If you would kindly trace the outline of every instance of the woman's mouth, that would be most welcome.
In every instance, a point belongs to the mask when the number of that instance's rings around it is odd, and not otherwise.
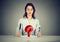
[[[31,13],[32,12],[28,13],[31,14]]]

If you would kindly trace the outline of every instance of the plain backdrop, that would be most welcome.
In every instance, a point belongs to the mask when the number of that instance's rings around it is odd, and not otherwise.
[[[18,26],[18,22],[20,18],[23,18],[25,5],[30,2],[33,3],[36,9],[35,15],[38,20],[39,18],[39,20],[41,27],[41,31],[42,35],[60,35],[60,30],[59,32],[60,27],[60,23],[59,18],[60,20],[59,16],[60,17],[59,13],[60,7],[60,2],[59,4],[60,1],[58,0],[4,0],[0,1],[0,21],[1,19],[0,24],[0,35],[15,35],[17,26]]]

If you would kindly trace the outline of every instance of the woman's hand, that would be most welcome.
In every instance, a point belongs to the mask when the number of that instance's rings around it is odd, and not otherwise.
[[[37,35],[37,37],[40,37],[41,36],[41,32],[38,32]]]
[[[16,37],[20,37],[21,33],[20,35],[20,32],[17,32],[16,35]]]

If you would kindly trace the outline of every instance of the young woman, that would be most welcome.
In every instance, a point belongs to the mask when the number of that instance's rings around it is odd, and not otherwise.
[[[39,20],[35,18],[37,17],[34,16],[35,12],[35,8],[33,4],[31,3],[27,3],[25,7],[25,13],[23,17],[23,18],[20,19],[18,23],[18,28],[17,29],[16,36],[19,37],[22,35],[27,35],[26,31],[25,33],[25,28],[28,24],[29,25],[33,26],[33,30],[31,34],[32,35],[37,35],[35,36],[40,37],[41,36],[40,27]]]

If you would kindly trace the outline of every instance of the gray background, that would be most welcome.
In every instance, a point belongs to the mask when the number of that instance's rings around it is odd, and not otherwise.
[[[60,17],[59,13],[60,7],[59,8],[60,2],[59,4],[60,1],[56,0],[3,0],[1,1],[0,2],[0,21],[1,19],[0,24],[0,35],[15,35],[17,26],[19,19],[23,17],[24,11],[24,10],[26,3],[30,2],[33,3],[36,9],[35,15],[37,19],[38,18],[39,19],[41,27],[41,31],[42,35],[60,35],[60,30],[59,32],[60,27],[60,23],[59,18],[60,20],[59,16]]]

